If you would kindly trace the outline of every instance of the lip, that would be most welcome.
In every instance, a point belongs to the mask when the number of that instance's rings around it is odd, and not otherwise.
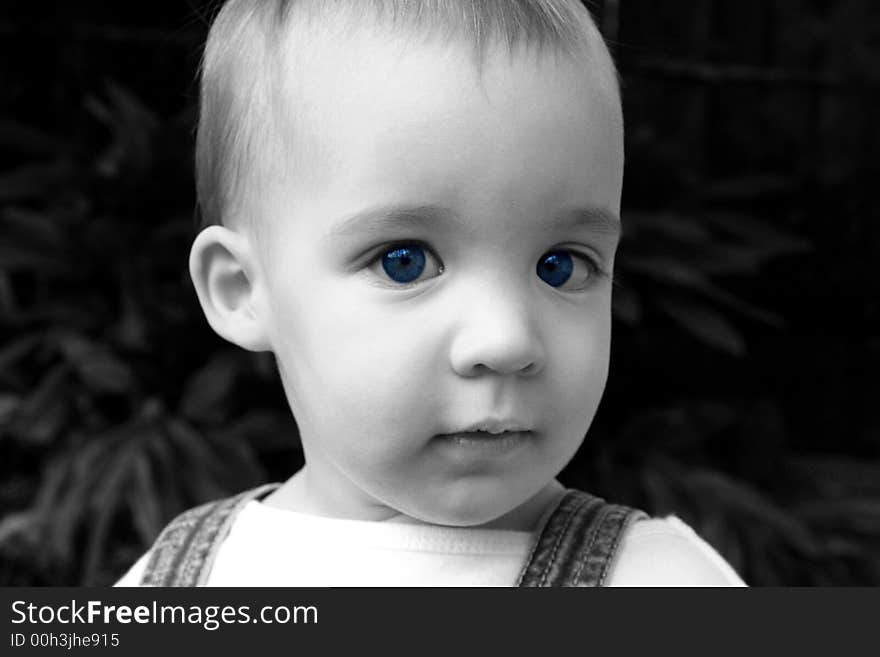
[[[471,424],[458,431],[450,432],[451,433],[459,434],[479,433],[483,432],[493,435],[499,435],[505,433],[519,433],[531,431],[531,428],[524,422],[514,419],[499,419],[489,418]]]
[[[504,431],[497,433],[491,433],[487,431],[478,430],[441,434],[437,437],[442,444],[455,452],[468,455],[502,456],[515,451],[534,438],[535,434],[533,431]]]

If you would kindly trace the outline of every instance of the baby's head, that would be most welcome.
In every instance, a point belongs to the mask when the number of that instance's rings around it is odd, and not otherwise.
[[[477,525],[517,515],[548,488],[582,442],[600,401],[608,370],[612,268],[618,239],[623,160],[621,109],[612,61],[585,8],[576,0],[289,0],[232,0],[218,16],[206,47],[197,156],[200,205],[208,226],[195,238],[190,270],[209,323],[223,337],[247,349],[273,351],[300,432],[307,465],[288,495],[292,505],[328,515],[375,520],[397,513],[438,524]]]

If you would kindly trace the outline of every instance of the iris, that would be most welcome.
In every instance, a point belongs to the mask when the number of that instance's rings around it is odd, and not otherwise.
[[[399,283],[409,283],[418,279],[425,270],[426,262],[426,255],[424,249],[417,245],[407,245],[394,248],[386,252],[382,258],[382,266],[387,275],[393,280]]]
[[[540,259],[536,267],[537,275],[545,282],[554,287],[559,287],[568,281],[572,274],[574,267],[573,259],[570,253],[563,251],[555,251],[547,254]]]

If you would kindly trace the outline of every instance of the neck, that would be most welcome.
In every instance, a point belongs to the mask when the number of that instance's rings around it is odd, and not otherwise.
[[[309,470],[305,466],[263,501],[267,506],[311,515],[344,519],[417,524],[433,524],[404,514],[377,501],[368,508],[348,509],[333,502],[317,498],[309,492],[316,489],[309,484]],[[553,508],[565,489],[557,480],[553,480],[524,503],[508,512],[486,523],[469,528],[521,531],[532,531],[538,528],[546,513]]]

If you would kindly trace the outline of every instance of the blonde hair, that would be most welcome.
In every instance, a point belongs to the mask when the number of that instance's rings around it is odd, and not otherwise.
[[[512,53],[521,44],[542,48],[549,47],[568,54],[587,53],[596,64],[611,72],[616,86],[613,63],[585,6],[580,0],[227,0],[210,28],[202,62],[199,121],[196,144],[196,177],[201,226],[224,223],[223,219],[238,213],[247,191],[245,185],[267,167],[278,141],[265,138],[272,132],[272,103],[278,91],[279,58],[288,33],[307,25],[312,28],[336,24],[361,25],[368,21],[392,30],[470,40],[478,67],[490,42],[501,40]]]

